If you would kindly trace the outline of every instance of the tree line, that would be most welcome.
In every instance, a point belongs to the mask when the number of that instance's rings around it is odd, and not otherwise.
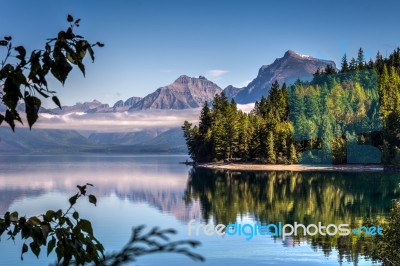
[[[194,162],[205,162],[238,160],[274,164],[315,163],[373,163],[400,164],[400,48],[385,58],[378,52],[375,60],[365,61],[363,49],[359,48],[357,59],[352,58],[349,63],[346,55],[342,56],[341,71],[329,65],[324,69],[318,69],[311,81],[296,81],[292,86],[280,85],[275,80],[267,96],[256,102],[253,110],[249,114],[238,109],[235,100],[229,101],[224,93],[215,96],[211,106],[206,101],[202,109],[198,126],[185,121],[182,127],[189,154]]]

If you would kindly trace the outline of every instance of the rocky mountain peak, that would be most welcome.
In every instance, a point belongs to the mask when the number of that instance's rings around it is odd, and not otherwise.
[[[184,109],[201,107],[205,101],[211,101],[216,94],[222,92],[222,89],[217,85],[203,76],[199,76],[199,78],[191,77],[186,75],[182,75],[169,85],[160,88],[145,97],[135,104],[130,110],[157,109]]]
[[[282,58],[277,58],[271,65],[263,65],[259,70],[257,77],[245,87],[239,90],[236,95],[236,102],[244,104],[254,102],[258,100],[263,96],[266,96],[272,84],[276,81],[281,85],[284,83],[291,84],[297,79],[306,80],[312,79],[314,73],[319,69],[323,69],[329,64],[336,68],[334,61],[320,59],[298,53],[292,50],[287,50]]]
[[[191,78],[185,75],[182,75],[178,77],[174,82],[175,83],[187,84],[190,80]]]
[[[286,51],[283,58],[293,57],[298,58],[311,58],[311,56],[300,54],[292,50],[287,50],[289,51]]]

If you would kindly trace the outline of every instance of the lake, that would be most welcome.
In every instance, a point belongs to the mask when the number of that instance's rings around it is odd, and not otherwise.
[[[385,217],[390,210],[391,200],[400,196],[399,186],[400,174],[386,173],[323,173],[255,172],[219,171],[193,168],[179,163],[186,160],[188,156],[114,155],[101,155],[79,154],[75,155],[46,155],[40,156],[0,155],[0,213],[4,214],[7,210],[18,211],[20,215],[38,215],[49,209],[67,209],[69,197],[76,193],[76,185],[90,183],[95,185],[88,191],[98,197],[97,207],[85,201],[78,201],[76,208],[83,218],[91,220],[97,237],[109,251],[120,249],[128,240],[133,226],[146,224],[148,229],[154,226],[178,229],[178,234],[174,239],[196,239],[202,241],[202,246],[195,250],[206,258],[206,263],[192,262],[189,258],[173,254],[166,254],[142,257],[136,263],[140,265],[278,265],[372,265],[363,255],[362,246],[354,246],[355,237],[289,237],[284,240],[269,236],[259,236],[249,240],[242,236],[207,236],[203,234],[188,236],[188,222],[194,219],[198,223],[230,224],[235,222],[290,223],[296,222],[307,224],[321,222],[325,224],[334,223],[362,224],[368,218]],[[44,249],[38,259],[31,254],[25,254],[24,261],[20,260],[21,241],[17,239],[14,243],[3,235],[0,244],[0,265],[44,265],[54,262],[54,257],[46,258]]]

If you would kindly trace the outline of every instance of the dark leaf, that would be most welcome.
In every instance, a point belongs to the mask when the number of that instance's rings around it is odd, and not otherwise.
[[[61,109],[62,109],[61,106],[61,104],[57,96],[53,96],[52,99],[55,104]]]
[[[79,194],[77,193],[76,195],[72,196],[69,200],[70,205],[74,205],[75,204]]]
[[[75,53],[73,53],[67,52],[66,54],[67,60],[71,63],[76,65],[77,63],[75,59],[76,57]]]
[[[77,187],[82,195],[85,195],[86,193],[86,185],[83,186],[77,185]]]
[[[27,222],[29,223],[27,224],[34,225],[38,225],[42,222],[35,216],[33,216],[29,218]]]
[[[13,222],[17,222],[18,220],[18,212],[14,212],[10,214],[10,221]]]
[[[104,47],[104,43],[98,42],[96,42],[96,46],[97,45],[100,47]]]
[[[54,237],[54,235],[51,240],[48,242],[47,247],[47,256],[49,256],[49,255],[53,250],[55,246],[56,240]]]
[[[20,217],[18,222],[18,226],[21,227],[23,227],[26,223],[26,218],[24,217]]]
[[[51,72],[55,78],[59,80],[62,84],[64,84],[66,79],[67,79],[68,75],[72,69],[72,66],[68,63],[66,58],[65,57],[62,53],[58,53],[60,54],[57,54],[57,59],[54,60],[54,64],[51,65]]]
[[[82,40],[78,42],[75,47],[80,59],[81,62],[84,57],[85,57],[87,49],[90,45],[89,44],[86,40]]]
[[[66,37],[70,39],[72,39],[74,37],[73,32],[71,27],[69,27],[66,33]]]
[[[30,247],[32,251],[36,256],[38,258],[39,255],[41,250],[39,244],[34,241],[35,242],[31,242],[30,245]]]
[[[91,46],[88,46],[87,49],[92,60],[93,63],[95,58],[94,56],[94,52]]]
[[[62,259],[64,254],[63,249],[61,245],[60,245],[56,247],[55,252],[56,250],[57,260],[59,264],[61,260]]]
[[[85,75],[85,68],[84,64],[78,61],[78,66],[81,71],[83,75],[84,77]]]
[[[56,213],[52,210],[48,210],[45,215],[45,218],[49,221],[50,221],[55,217]]]
[[[74,20],[72,16],[68,14],[67,19],[68,22],[73,22],[73,20]]]
[[[55,214],[57,217],[61,217],[63,212],[62,211],[60,208]]]
[[[23,239],[27,239],[31,237],[32,227],[30,226],[24,226],[19,228],[22,228],[21,233],[21,238]]]
[[[93,195],[89,195],[89,202],[95,205],[96,207],[97,200],[95,196]]]
[[[72,216],[73,216],[74,219],[77,220],[79,219],[79,213],[75,211]]]
[[[23,46],[19,46],[14,48],[19,54],[20,55],[16,57],[21,60],[23,60],[24,59],[26,55],[26,51],[24,47]]]
[[[50,234],[51,229],[50,224],[46,223],[42,223],[41,227],[42,231],[42,232],[44,239],[47,239],[49,232]]]
[[[21,260],[23,260],[23,254],[27,252],[28,252],[28,246],[24,243],[22,247],[21,256]]]
[[[4,120],[5,117],[1,114],[0,115],[0,126]]]
[[[0,46],[7,46],[8,42],[4,40],[0,40]]]
[[[19,116],[18,112],[15,110],[6,110],[5,116],[4,120],[9,124],[13,131],[14,131],[15,127],[15,124],[14,122],[15,120],[19,121],[22,125],[22,121],[20,117]],[[3,99],[4,101],[4,96]]]
[[[25,99],[26,115],[29,127],[32,128],[33,124],[37,121],[38,117],[38,113],[41,105],[41,100],[34,96],[26,96]]]
[[[10,212],[7,211],[4,216],[4,219],[6,224],[10,224]]]
[[[93,235],[93,231],[92,226],[90,221],[83,219],[81,219],[78,223],[77,227],[78,225],[82,230],[90,235]]]
[[[12,39],[12,37],[10,36],[6,36],[3,38],[7,41],[11,41]]]

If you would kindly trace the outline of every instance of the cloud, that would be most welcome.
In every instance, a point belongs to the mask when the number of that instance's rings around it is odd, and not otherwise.
[[[254,109],[255,103],[250,103],[246,104],[237,104],[237,108],[242,111],[246,113],[249,113]]]
[[[210,70],[207,72],[209,77],[212,78],[218,78],[225,74],[229,72],[230,71],[225,70],[213,69],[215,70]]]
[[[165,129],[181,127],[186,119],[192,123],[197,123],[201,108],[195,108],[197,109],[173,110],[150,110],[130,112],[112,113],[73,113],[62,115],[56,115],[44,113],[39,115],[40,116],[34,127],[40,128],[59,129],[65,129],[81,131],[110,132],[134,132],[146,129]]]
[[[34,128],[69,130],[75,130],[81,132],[136,132],[148,129],[165,130],[173,128],[180,128],[186,120],[194,124],[198,124],[201,108],[192,108],[194,109],[174,110],[150,109],[141,111],[109,113],[87,113],[79,112],[60,115],[45,113],[40,113],[38,121],[35,123]],[[254,109],[254,103],[241,105],[239,103],[237,108],[247,113]],[[22,118],[24,125],[17,125],[17,127],[27,127],[27,122],[24,114]],[[8,126],[4,122],[2,126]]]

